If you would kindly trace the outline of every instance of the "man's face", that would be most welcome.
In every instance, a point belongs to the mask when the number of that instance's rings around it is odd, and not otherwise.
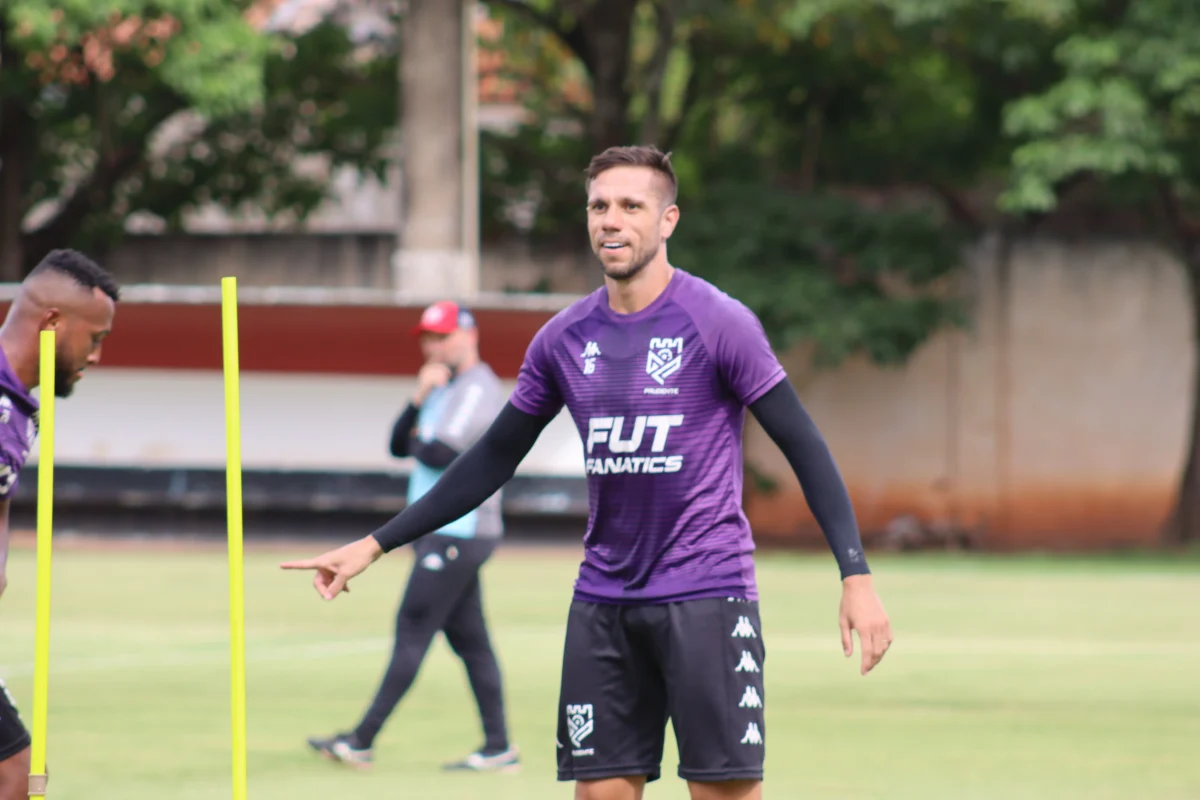
[[[470,330],[457,329],[447,334],[428,332],[422,332],[420,336],[420,345],[423,357],[427,362],[440,363],[455,369],[459,368],[466,359],[474,346],[475,340],[475,332]]]
[[[663,206],[667,180],[652,168],[632,166],[619,166],[603,171],[590,183],[588,201],[588,229],[592,247],[608,277],[619,280],[629,279],[638,273],[656,256],[665,240],[670,237],[678,220],[679,208],[673,204]]]
[[[93,289],[91,297],[63,311],[56,328],[55,395],[64,398],[71,395],[77,382],[82,378],[85,369],[100,362],[102,343],[111,330],[115,314],[115,303],[99,289]]]

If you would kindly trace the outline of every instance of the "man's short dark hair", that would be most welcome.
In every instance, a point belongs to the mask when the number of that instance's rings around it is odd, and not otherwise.
[[[592,157],[587,170],[587,184],[608,169],[621,166],[645,167],[655,170],[664,178],[669,188],[665,197],[664,207],[676,202],[678,182],[670,161],[671,152],[663,153],[651,144],[650,146],[631,146],[611,147]]]
[[[69,277],[85,288],[92,289],[98,288],[115,302],[119,300],[119,288],[114,278],[94,261],[78,251],[69,249],[56,249],[47,254],[31,272],[29,277],[48,272],[56,272]]]

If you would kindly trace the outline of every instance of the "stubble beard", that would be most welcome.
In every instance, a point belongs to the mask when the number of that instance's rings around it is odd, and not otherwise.
[[[649,262],[653,260],[661,246],[661,241],[651,249],[641,254],[639,258],[626,265],[611,267],[600,261],[606,277],[620,281],[626,281],[633,278],[646,268]]]

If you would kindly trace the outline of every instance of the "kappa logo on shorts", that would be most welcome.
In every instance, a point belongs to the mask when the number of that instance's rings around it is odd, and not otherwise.
[[[646,370],[649,375],[660,385],[664,384],[667,379],[681,368],[682,362],[683,338],[652,338],[650,342]]]
[[[594,731],[594,710],[592,704],[567,704],[565,710],[568,737],[576,749],[571,752],[575,756],[593,755],[595,751],[591,748],[582,748],[583,743]]]
[[[763,708],[763,703],[761,697],[754,686],[747,686],[739,704],[739,708]]]
[[[762,745],[764,740],[759,728],[755,722],[749,723],[746,731],[741,741],[742,744],[753,745]]]
[[[747,616],[739,616],[739,617],[731,636],[735,638],[757,638],[757,635],[752,624]]]
[[[735,668],[735,672],[744,672],[757,673],[760,671],[758,666],[751,653],[746,650],[742,650],[741,659],[739,663]]]

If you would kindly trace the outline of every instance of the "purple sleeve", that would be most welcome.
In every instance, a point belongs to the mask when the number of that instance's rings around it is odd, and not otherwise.
[[[730,300],[712,320],[710,351],[716,362],[716,366],[726,385],[742,404],[749,406],[785,378],[786,374],[770,345],[761,322],[749,308],[735,300]]]
[[[534,337],[528,348],[517,379],[517,384],[510,398],[512,405],[526,414],[543,417],[555,416],[561,409],[564,403],[556,378],[554,365],[547,346],[547,329],[544,325]]]
[[[19,473],[24,464],[24,460],[21,456],[22,446],[19,441],[14,441],[14,435],[8,425],[2,425],[0,429],[0,501],[8,500],[15,495],[19,482]]]

